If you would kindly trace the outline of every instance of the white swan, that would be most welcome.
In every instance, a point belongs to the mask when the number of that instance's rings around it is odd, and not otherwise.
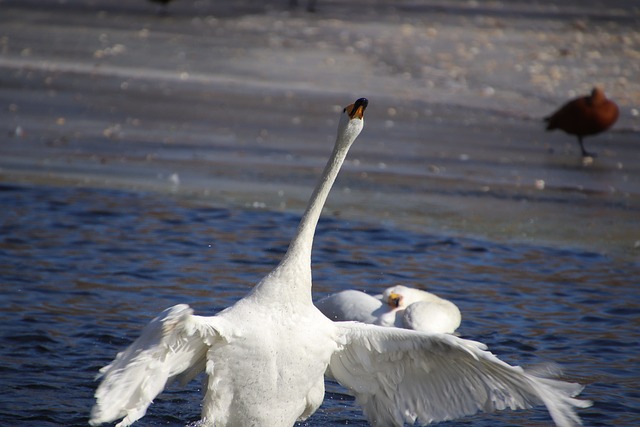
[[[461,316],[460,311],[454,303],[429,292],[400,285],[385,289],[382,295],[371,295],[355,290],[346,290],[325,297],[315,303],[317,308],[330,319],[336,321],[356,321],[384,326],[392,326],[433,333],[454,333],[461,323]]]
[[[148,324],[138,339],[101,371],[103,379],[96,392],[96,403],[92,411],[90,423],[96,425],[124,417],[118,426],[127,426],[144,415],[150,403],[166,386],[175,381],[188,381],[204,370],[208,376],[202,410],[202,426],[289,426],[310,416],[323,402],[325,372],[352,392],[370,420],[378,425],[400,425],[417,420],[424,423],[455,418],[482,410],[528,407],[544,403],[559,426],[570,426],[580,423],[573,407],[586,407],[589,403],[571,398],[582,390],[580,385],[542,378],[506,364],[485,350],[482,344],[443,334],[431,334],[352,322],[332,322],[313,305],[311,295],[311,248],[316,225],[327,196],[350,146],[361,131],[367,99],[360,99],[344,109],[340,120],[335,147],[287,252],[278,266],[258,283],[246,297],[212,317],[195,316],[187,305],[177,305],[166,310]]]

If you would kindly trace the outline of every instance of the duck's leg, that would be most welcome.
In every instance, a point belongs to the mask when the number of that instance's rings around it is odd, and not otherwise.
[[[583,158],[590,157],[596,157],[596,154],[594,153],[590,153],[585,150],[582,138],[582,136],[578,136],[578,140],[581,150],[582,156]]]

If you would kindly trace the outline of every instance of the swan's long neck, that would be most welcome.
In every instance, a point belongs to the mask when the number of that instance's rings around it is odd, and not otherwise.
[[[268,275],[263,280],[254,291],[265,297],[278,298],[282,302],[284,294],[295,297],[287,300],[294,301],[302,301],[311,303],[311,256],[314,234],[325,203],[355,136],[342,134],[338,136],[336,144],[299,224],[296,234],[292,240],[286,253],[278,266]]]
[[[319,219],[328,196],[346,157],[350,144],[338,144],[334,148],[332,154],[325,167],[321,178],[312,195],[298,227],[297,233],[291,242],[281,264],[285,264],[291,262],[305,262],[310,266],[310,261],[314,235]]]

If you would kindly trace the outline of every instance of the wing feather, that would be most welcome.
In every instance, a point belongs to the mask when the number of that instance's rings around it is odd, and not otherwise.
[[[547,378],[528,372],[517,366],[510,366],[489,352],[484,344],[446,334],[432,334],[403,329],[380,327],[353,322],[337,322],[343,340],[342,347],[331,358],[328,374],[352,392],[372,424],[396,426],[418,422],[424,425],[434,422],[449,420],[483,411],[488,412],[509,408],[522,409],[545,404],[556,424],[563,427],[581,425],[580,420],[573,407],[589,407],[591,402],[572,398],[583,389],[580,385]]]
[[[92,410],[90,424],[97,425],[125,417],[117,426],[127,427],[143,416],[153,399],[167,386],[176,380],[186,383],[204,370],[206,361],[206,349],[217,340],[224,339],[223,326],[220,318],[194,316],[192,310],[188,305],[180,304],[165,310],[145,327],[140,337],[129,346],[124,352],[118,353],[114,361],[100,370],[101,383],[95,393],[96,403]]]

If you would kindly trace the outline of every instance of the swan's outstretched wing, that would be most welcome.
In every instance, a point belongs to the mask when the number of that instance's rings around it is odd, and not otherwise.
[[[187,305],[181,304],[167,309],[147,325],[139,338],[124,351],[118,354],[114,361],[100,370],[100,375],[103,379],[95,394],[96,403],[92,410],[90,424],[95,425],[125,417],[117,426],[123,427],[128,426],[144,415],[150,403],[164,388],[175,380],[180,380],[185,384],[205,368],[207,347],[214,342],[223,338],[223,327],[222,320],[216,317],[206,317],[194,316],[191,308]]]
[[[338,327],[343,340],[341,349],[332,356],[327,374],[353,393],[370,421],[378,425],[401,426],[406,422],[412,424],[417,421],[422,424],[453,419],[483,411],[487,412],[507,408],[516,409],[545,404],[556,424],[564,427],[582,424],[573,407],[588,407],[592,403],[572,398],[583,389],[580,385],[537,376],[503,362],[486,350],[483,344],[446,334],[430,334],[404,329],[379,327],[351,322],[338,322]]]
[[[345,290],[325,297],[315,303],[316,306],[325,316],[334,321],[356,321],[373,324],[378,320],[379,312],[386,311],[380,296],[372,296],[363,292],[354,290]]]

